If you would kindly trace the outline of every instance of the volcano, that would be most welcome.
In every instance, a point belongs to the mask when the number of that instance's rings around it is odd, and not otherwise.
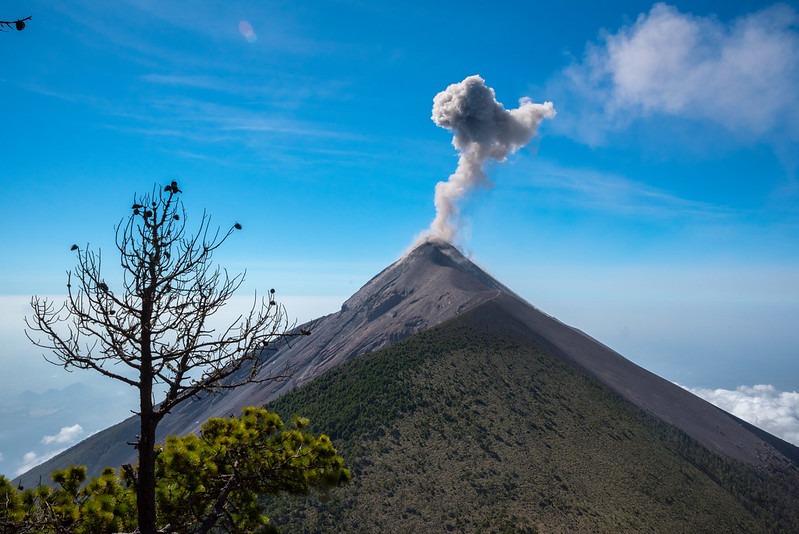
[[[799,498],[784,488],[799,488],[799,449],[721,410],[668,381],[640,367],[589,336],[535,308],[462,255],[455,247],[443,242],[427,240],[375,276],[345,302],[339,311],[300,326],[313,332],[266,354],[261,376],[290,374],[290,379],[248,385],[181,405],[166,417],[159,427],[160,435],[195,433],[207,418],[238,414],[242,407],[254,405],[280,406],[279,397],[296,398],[334,372],[350,368],[351,391],[359,391],[357,362],[386,358],[383,354],[404,346],[403,353],[425,354],[425,346],[456,347],[446,354],[460,354],[471,346],[457,344],[475,334],[475,359],[454,367],[452,372],[437,370],[434,376],[449,375],[475,378],[462,370],[497,357],[519,371],[517,376],[494,376],[497,367],[482,367],[480,372],[493,379],[468,395],[489,407],[497,395],[511,394],[502,411],[525,398],[507,417],[545,432],[549,420],[551,434],[541,434],[541,441],[519,441],[529,448],[537,448],[547,435],[565,439],[552,413],[562,413],[578,437],[598,430],[587,425],[582,432],[576,413],[606,421],[615,420],[614,410],[638,414],[643,423],[620,429],[613,436],[642,445],[630,436],[648,435],[647,444],[673,442],[658,454],[677,455],[694,468],[707,457],[750,473],[776,473],[776,507],[786,499],[798,510]],[[134,461],[134,452],[127,442],[134,441],[138,423],[134,417],[92,436],[22,476],[22,482],[48,478],[50,472],[73,464],[87,465],[91,476],[106,466],[116,466]],[[548,391],[558,402],[532,419],[519,416],[541,400],[532,390]],[[509,441],[498,434],[475,453],[496,460],[496,445]],[[400,402],[403,414],[420,408],[405,397],[424,397],[427,390],[409,389]],[[560,445],[581,441],[583,450],[596,445],[598,457],[604,457],[609,445],[574,436]],[[442,421],[460,419],[463,425],[472,425],[469,416],[443,404],[436,413],[453,409]],[[387,390],[406,379],[401,368],[380,373],[394,377],[382,387]],[[748,500],[735,513],[755,526],[763,518],[750,515]],[[347,428],[357,428],[368,409],[353,411]],[[366,406],[380,404],[381,390],[367,392]],[[330,436],[346,440],[358,437],[336,429]],[[326,396],[328,406],[335,403],[333,390],[319,391],[315,394]],[[582,384],[570,393],[561,382],[576,380]],[[605,411],[600,414],[591,407],[596,393]],[[535,386],[517,380],[547,377],[546,381]],[[463,385],[443,383],[429,387],[464,389]],[[579,528],[601,528],[605,523],[579,523]],[[431,345],[418,342],[439,335],[441,340]],[[294,399],[289,409],[301,411],[303,403]],[[486,397],[500,382],[505,384],[500,393]],[[456,468],[439,459],[442,472]],[[699,467],[702,477],[721,477]],[[623,484],[605,491],[624,494]],[[453,447],[449,436],[436,446]],[[368,421],[371,427],[389,424],[381,420]],[[453,528],[471,530],[468,526],[453,524]],[[311,411],[303,413],[313,420],[317,416]],[[671,528],[687,528],[685,524],[675,523]],[[307,399],[306,408],[319,405]],[[599,471],[588,478],[603,478]],[[568,457],[562,469],[570,470]],[[726,488],[725,499],[735,490]],[[652,525],[644,522],[639,527],[649,529]],[[647,428],[661,428],[652,435]],[[387,414],[397,406],[386,406]],[[391,532],[391,524],[380,529]],[[347,458],[347,449],[339,450]]]

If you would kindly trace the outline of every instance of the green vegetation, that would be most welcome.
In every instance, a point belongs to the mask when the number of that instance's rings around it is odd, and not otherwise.
[[[481,333],[480,322],[466,316],[373,354],[364,356],[335,369],[270,404],[269,408],[281,414],[313,413],[315,425],[325,429],[348,454],[353,472],[353,485],[345,492],[332,492],[329,502],[291,498],[273,499],[268,506],[285,532],[341,531],[407,532],[411,531],[504,532],[564,531],[789,532],[799,530],[799,477],[793,465],[780,472],[759,470],[714,454],[682,432],[647,415],[571,365],[532,346]]]
[[[328,437],[323,434],[317,437],[303,430],[309,421],[295,417],[292,429],[284,430],[282,419],[262,408],[246,408],[239,418],[212,418],[202,426],[202,436],[169,437],[157,456],[156,469],[156,495],[158,527],[168,532],[197,533],[209,532],[212,528],[227,532],[252,532],[269,524],[259,497],[281,493],[306,494],[313,488],[324,492],[349,480],[350,475]],[[52,474],[56,488],[44,485],[33,489],[18,489],[0,475],[0,502],[7,503],[0,511],[0,533],[76,533],[99,534],[135,530],[137,523],[134,469],[109,469],[84,485],[87,470],[83,467],[72,467]]]
[[[48,298],[32,297],[32,316],[26,317],[27,335],[34,344],[53,353],[48,361],[68,369],[88,369],[139,390],[137,450],[138,462],[134,475],[139,533],[154,534],[156,530],[156,450],[158,426],[166,415],[180,404],[201,394],[234,388],[247,383],[280,379],[275,376],[259,378],[262,349],[275,340],[309,332],[287,332],[288,322],[283,308],[274,299],[275,289],[227,328],[209,329],[206,321],[230,300],[243,281],[243,274],[233,276],[213,263],[213,253],[243,226],[236,222],[226,231],[211,229],[209,215],[203,214],[193,235],[186,230],[186,215],[176,180],[163,188],[156,187],[151,194],[136,195],[127,218],[116,227],[115,243],[123,275],[117,284],[106,283],[101,253],[74,244],[71,249],[77,256],[77,265],[67,276],[67,299],[59,306]],[[166,393],[158,403],[153,401],[159,388]]]

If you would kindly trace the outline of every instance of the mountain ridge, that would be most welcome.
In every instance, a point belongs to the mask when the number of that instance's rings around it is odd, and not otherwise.
[[[713,450],[753,465],[795,463],[799,450],[791,445],[774,447],[775,437],[764,439],[732,416],[677,386],[638,366],[579,330],[563,323],[532,306],[465,257],[451,244],[427,240],[381,271],[344,302],[340,310],[301,325],[313,334],[299,338],[273,352],[264,352],[264,365],[260,377],[275,376],[291,371],[291,379],[246,385],[224,394],[204,396],[197,401],[180,404],[164,420],[159,428],[159,436],[196,432],[208,417],[235,415],[244,406],[265,404],[355,357],[375,351],[483,306],[485,318],[502,315],[514,319],[487,325],[497,332],[510,333],[544,350],[557,355],[609,387],[628,401],[668,423],[677,426]],[[138,433],[135,416],[97,434],[25,474],[23,478],[35,477],[74,463],[89,463],[89,473],[97,473],[106,465],[95,465],[97,456],[79,452],[97,448],[98,441],[108,444],[103,460],[118,465],[133,460],[134,451],[126,444]]]
[[[312,497],[280,497],[266,513],[286,532],[358,531],[363,532],[795,532],[799,525],[799,479],[795,465],[754,466],[710,450],[684,432],[634,405],[567,359],[526,337],[512,335],[516,327],[527,328],[501,308],[498,312],[485,303],[428,330],[379,351],[349,361],[269,404],[269,408],[285,417],[312,413],[311,427],[330,434],[340,451],[346,451],[353,474],[353,485],[335,491],[327,503]],[[508,327],[498,333],[497,320]]]

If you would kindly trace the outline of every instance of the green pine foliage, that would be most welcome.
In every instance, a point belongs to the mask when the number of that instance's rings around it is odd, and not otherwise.
[[[349,480],[350,475],[328,436],[322,434],[317,437],[302,430],[308,424],[306,419],[295,418],[291,429],[284,430],[281,418],[263,408],[245,408],[240,418],[214,418],[204,424],[201,437],[190,434],[182,438],[172,437],[168,438],[156,464],[157,487],[156,492],[161,524],[188,525],[201,524],[211,518],[218,527],[234,532],[248,532],[267,524],[269,520],[262,512],[259,496],[281,493],[307,494],[313,487],[323,492]]]
[[[341,447],[347,449],[354,480],[348,491],[333,491],[329,502],[291,498],[270,499],[269,508],[284,532],[351,531],[384,532],[540,532],[559,531],[612,532],[628,531],[679,532],[795,532],[799,530],[799,496],[795,466],[785,466],[784,472],[760,470],[719,456],[675,428],[654,419],[568,363],[525,342],[486,333],[467,316],[373,354],[363,356],[333,370],[270,404],[270,409],[283,414],[314,413],[314,424],[326,429]]]
[[[157,481],[156,492],[159,527],[175,533],[208,532],[213,528],[228,532],[250,532],[266,526],[269,521],[259,497],[281,493],[308,494],[313,488],[323,493],[331,488],[349,481],[350,474],[329,438],[323,434],[316,436],[304,430],[309,421],[297,417],[290,428],[285,428],[280,417],[262,408],[244,408],[241,417],[211,419],[203,425],[201,436],[169,437],[158,455],[156,466]],[[0,520],[0,533],[97,534],[134,531],[137,521],[134,470],[106,468],[99,477],[86,481],[86,468],[74,466],[51,475],[56,487],[44,485],[31,489],[16,488],[4,477],[0,476]]]
[[[73,466],[63,470],[53,472],[52,477],[55,487],[44,485],[31,489],[22,489],[12,486],[9,481],[0,475],[0,502],[6,503],[0,514],[0,533],[64,533],[87,534],[132,531],[136,525],[135,495],[111,468],[105,469],[99,477],[92,479],[86,486],[86,469],[81,466]]]

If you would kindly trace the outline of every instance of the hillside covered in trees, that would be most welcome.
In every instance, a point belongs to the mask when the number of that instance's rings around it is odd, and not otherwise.
[[[350,461],[354,483],[335,492],[327,504],[314,500],[280,499],[271,504],[272,512],[286,532],[339,531],[400,532],[416,531],[527,532],[711,531],[738,532],[795,532],[799,526],[799,473],[795,464],[787,461],[781,467],[759,468],[713,452],[680,430],[658,420],[623,399],[566,361],[510,336],[496,336],[495,322],[514,320],[509,317],[482,315],[479,309],[445,325],[335,369],[297,391],[268,405],[287,417],[294,413],[314,413],[313,426],[326,429]]]

